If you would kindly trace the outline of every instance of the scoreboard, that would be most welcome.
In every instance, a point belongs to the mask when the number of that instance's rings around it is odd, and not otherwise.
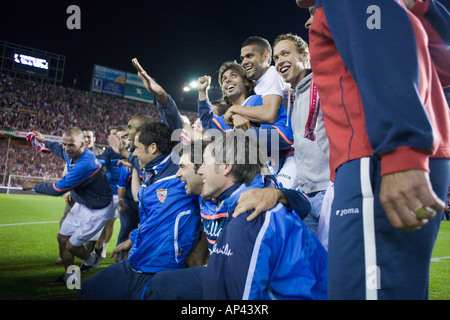
[[[49,60],[47,56],[39,55],[34,54],[36,53],[30,53],[23,51],[16,50],[14,53],[13,66],[12,64],[13,69],[25,71],[30,73],[44,75],[48,75],[49,67]]]

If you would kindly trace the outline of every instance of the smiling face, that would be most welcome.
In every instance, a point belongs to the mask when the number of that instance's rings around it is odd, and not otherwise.
[[[205,148],[203,155],[203,162],[198,170],[198,174],[202,177],[203,183],[203,191],[202,196],[209,198],[217,198],[224,191],[228,188],[227,184],[224,178],[224,174],[225,164],[216,164],[214,155],[212,153],[212,143]]]
[[[139,134],[136,134],[134,138],[134,144],[135,148],[133,152],[133,156],[137,157],[141,169],[143,169],[144,168],[146,164],[150,163],[153,159],[155,159],[157,155],[155,155],[156,144],[153,143],[146,148],[144,144],[139,141]]]
[[[94,142],[96,141],[94,134],[94,132],[90,130],[87,130],[83,131],[85,146],[87,148],[91,150],[92,150],[94,146]]]
[[[281,75],[285,82],[289,83],[293,88],[303,79],[306,73],[307,67],[307,53],[305,52],[301,54],[298,51],[293,41],[289,40],[281,40],[275,45],[274,50],[274,59],[275,65],[277,72]]]
[[[63,149],[69,159],[71,159],[75,161],[81,156],[84,151],[85,144],[84,141],[84,136],[81,134],[72,134],[69,136],[65,134],[64,134],[62,138],[62,141]]]
[[[176,175],[182,182],[186,183],[185,190],[186,188],[186,194],[200,195],[202,191],[203,185],[202,177],[195,172],[194,168],[194,164],[191,162],[189,153],[184,153],[181,157],[179,161],[179,169],[176,174]]]
[[[222,78],[222,88],[224,95],[228,97],[232,101],[237,100],[240,96],[245,95],[246,89],[246,82],[234,69],[229,69],[223,73]]]
[[[241,55],[240,57],[242,66],[245,70],[249,79],[258,80],[262,75],[264,71],[268,66],[268,53],[261,54],[256,45],[249,45],[241,48]]]

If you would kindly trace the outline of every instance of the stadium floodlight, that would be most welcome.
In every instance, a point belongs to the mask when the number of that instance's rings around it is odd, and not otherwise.
[[[189,85],[190,88],[193,89],[197,89],[197,81],[193,80],[192,80]]]
[[[186,86],[183,88],[184,93],[185,92],[188,92],[192,89],[190,87]]]

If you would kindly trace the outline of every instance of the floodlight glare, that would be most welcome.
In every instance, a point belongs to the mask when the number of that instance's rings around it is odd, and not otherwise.
[[[189,85],[191,89],[196,89],[197,87],[197,81],[193,80],[194,81],[191,81]]]

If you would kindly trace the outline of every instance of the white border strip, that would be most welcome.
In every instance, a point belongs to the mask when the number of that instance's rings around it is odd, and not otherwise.
[[[36,222],[20,223],[8,224],[4,224],[0,225],[0,227],[11,226],[24,225],[41,224],[58,223],[60,222],[58,221],[45,221],[43,222]]]
[[[270,223],[272,211],[277,209],[281,204],[279,204],[271,210],[266,211],[265,215],[265,219],[263,224],[261,228],[255,241],[255,245],[254,245],[251,257],[249,268],[246,279],[242,300],[249,300],[250,293],[254,274],[262,240]]]
[[[360,176],[361,182],[363,221],[364,249],[365,260],[366,288],[366,300],[377,300],[378,296],[377,289],[379,289],[380,280],[379,270],[377,266],[376,253],[375,231],[374,216],[374,195],[371,187],[370,174],[370,158],[365,157],[360,160]]]

